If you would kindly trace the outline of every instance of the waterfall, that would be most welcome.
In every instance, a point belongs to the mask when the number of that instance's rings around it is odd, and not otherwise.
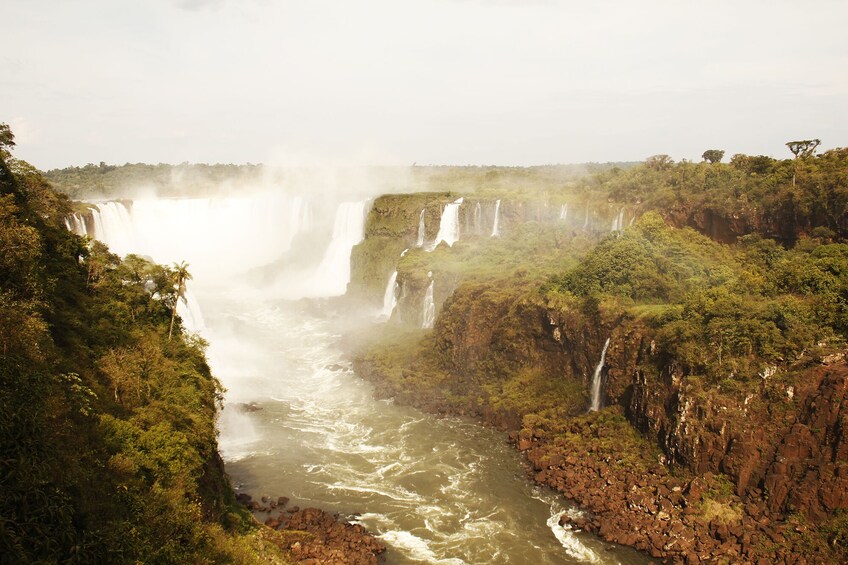
[[[350,256],[353,246],[361,242],[364,237],[364,227],[366,212],[366,201],[346,202],[340,204],[336,213],[332,240],[324,254],[323,258],[314,275],[309,289],[304,289],[305,295],[310,296],[338,296],[345,293],[350,277]]]
[[[501,201],[499,198],[496,202],[495,209],[493,228],[492,230],[491,237],[497,237],[500,235],[499,226],[500,207]]]
[[[112,252],[122,256],[135,251],[138,247],[129,210],[123,202],[105,202],[97,205],[97,211],[93,211],[93,216],[95,227],[95,237],[108,244]]]
[[[459,220],[459,208],[463,201],[462,197],[455,201],[446,205],[444,209],[441,217],[439,230],[436,239],[428,249],[430,252],[434,249],[443,241],[451,246],[460,239]]]
[[[583,226],[584,229],[588,228],[589,222],[589,204],[587,203],[586,207],[585,218]]]
[[[424,221],[425,213],[425,209],[422,209],[420,213],[419,219],[418,232],[418,236],[417,240],[416,247],[423,247],[424,243],[425,235],[425,225]]]
[[[591,387],[591,411],[596,411],[600,409],[601,397],[601,374],[604,366],[606,353],[610,344],[610,338],[607,338],[603,348],[600,360],[594,371]]]
[[[386,320],[390,319],[398,301],[398,283],[396,282],[398,273],[395,271],[390,275],[384,295],[383,308],[380,317]]]
[[[482,207],[479,201],[475,203],[473,222],[473,227],[475,234],[481,234],[483,229],[482,218]]]
[[[73,215],[69,222],[77,234],[82,232],[107,244],[112,252],[121,255],[132,253],[150,256],[159,263],[166,264],[186,260],[190,263],[195,280],[218,280],[217,275],[240,273],[257,266],[271,263],[290,248],[294,236],[309,228],[312,222],[311,208],[305,199],[284,194],[266,192],[254,196],[214,198],[139,199],[129,204],[112,201],[91,203],[91,229],[86,230],[84,218]]]
[[[68,230],[77,235],[82,236],[89,235],[87,229],[84,218],[80,213],[74,213],[65,218],[65,224]]]
[[[622,207],[614,219],[611,226],[611,231],[613,232],[622,230],[624,226],[623,227],[624,212],[624,208]]]
[[[433,328],[435,319],[434,287],[434,282],[432,279],[426,291],[423,303],[423,316],[422,329],[428,329]],[[432,273],[428,274],[432,277]]]
[[[191,332],[203,332],[206,328],[200,305],[190,287],[190,282],[187,281],[184,296],[181,297],[177,305],[177,313],[180,317],[184,328]]]
[[[567,219],[568,209],[568,205],[567,203],[561,206],[560,219],[561,220],[565,221]]]

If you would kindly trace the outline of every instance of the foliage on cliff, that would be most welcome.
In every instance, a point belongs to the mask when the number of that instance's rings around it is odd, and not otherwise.
[[[225,530],[243,529],[248,521],[236,505],[218,454],[214,421],[221,390],[206,364],[203,341],[180,331],[168,340],[171,306],[177,298],[171,270],[131,255],[122,260],[98,243],[92,245],[65,230],[64,219],[70,208],[67,198],[53,191],[38,172],[3,149],[0,155],[0,437],[0,553],[7,562],[87,562],[116,563],[253,562],[249,543]]]
[[[613,169],[583,180],[580,185],[585,190],[598,192],[617,202],[638,206],[643,210],[657,210],[670,217],[682,215],[684,222],[690,214],[713,214],[729,224],[737,223],[744,232],[736,235],[755,232],[791,245],[802,235],[810,236],[830,234],[848,238],[848,148],[837,148],[815,156],[811,155],[794,159],[776,159],[766,156],[733,155],[729,163],[691,162],[684,160],[676,164],[667,156],[655,156],[639,166],[627,170]]]
[[[655,330],[658,353],[656,363],[661,367],[674,363],[687,375],[705,376],[714,381],[729,377],[742,381],[755,377],[767,365],[790,362],[806,352],[825,346],[842,347],[848,334],[848,245],[813,237],[788,250],[755,234],[743,237],[737,246],[730,247],[711,241],[689,229],[679,230],[666,225],[657,214],[647,214],[629,230],[605,238],[574,269],[553,280],[547,290],[598,302],[614,296],[631,317],[644,317]]]

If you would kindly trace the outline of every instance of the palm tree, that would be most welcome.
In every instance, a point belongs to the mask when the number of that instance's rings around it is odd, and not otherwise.
[[[178,303],[180,299],[184,299],[186,288],[186,281],[190,280],[192,276],[188,271],[188,263],[184,261],[173,264],[172,271],[173,282],[177,292],[173,305],[168,337],[169,341],[171,339],[176,313]]]

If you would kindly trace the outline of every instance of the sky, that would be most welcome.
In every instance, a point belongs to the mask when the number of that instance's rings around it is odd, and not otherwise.
[[[848,3],[843,0],[797,1],[581,0],[359,0],[0,0],[0,122],[10,123],[17,140],[16,156],[44,169],[102,162],[205,163],[528,165],[641,160],[658,153],[697,161],[705,149],[789,158],[787,140],[820,138],[823,150],[848,145]]]

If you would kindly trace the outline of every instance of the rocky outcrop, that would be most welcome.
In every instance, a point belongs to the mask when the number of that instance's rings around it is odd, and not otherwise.
[[[263,496],[260,501],[254,501],[250,495],[240,494],[237,499],[255,514],[258,520],[263,521],[266,527],[289,533],[302,532],[307,535],[290,535],[279,538],[281,544],[289,553],[294,562],[303,565],[316,565],[322,563],[361,565],[377,564],[387,548],[362,526],[357,524],[352,524],[336,515],[316,508],[305,508],[293,507],[286,509],[289,500],[285,497],[274,498]]]

